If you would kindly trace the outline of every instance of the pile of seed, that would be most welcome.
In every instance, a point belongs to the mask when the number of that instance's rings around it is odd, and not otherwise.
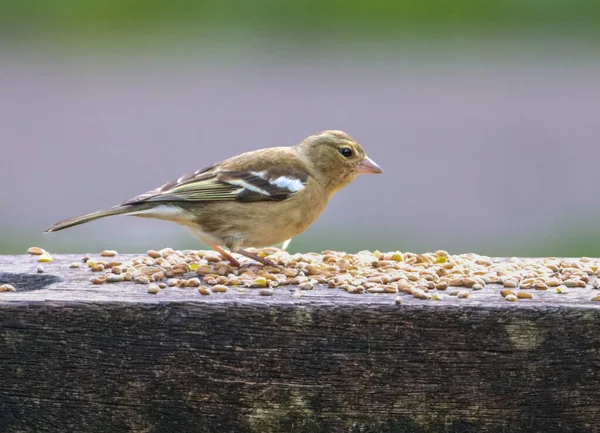
[[[89,280],[94,284],[131,281],[148,286],[148,293],[156,294],[169,287],[196,287],[202,295],[224,292],[233,287],[240,291],[255,287],[264,295],[272,295],[275,288],[293,285],[302,290],[311,290],[318,284],[356,294],[368,293],[379,294],[405,293],[421,299],[441,300],[448,296],[467,298],[472,291],[483,290],[487,285],[496,284],[503,287],[499,294],[509,301],[533,298],[535,291],[551,291],[562,295],[589,285],[600,289],[600,282],[596,277],[600,272],[600,260],[587,258],[573,259],[543,258],[535,259],[494,259],[474,254],[451,255],[444,251],[421,254],[393,252],[364,251],[354,254],[326,250],[321,253],[291,254],[276,248],[248,249],[278,266],[263,266],[249,260],[241,268],[233,267],[215,251],[180,251],[166,248],[159,251],[149,250],[147,255],[124,261],[119,261],[115,250],[102,251],[100,260],[85,256],[83,261],[96,275]],[[593,301],[600,301],[600,294],[592,297]],[[82,263],[72,263],[71,268],[79,267]],[[401,303],[403,298],[397,297],[396,302]]]

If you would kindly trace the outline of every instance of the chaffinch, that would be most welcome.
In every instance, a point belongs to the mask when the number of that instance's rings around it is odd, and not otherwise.
[[[172,221],[187,227],[202,241],[220,253],[234,266],[239,266],[238,261],[220,246],[264,264],[272,264],[263,258],[242,248],[247,247],[261,247],[277,244],[297,236],[312,224],[325,208],[330,198],[359,174],[382,173],[378,165],[367,156],[359,144],[343,131],[329,130],[310,136],[295,146],[267,148],[241,154],[209,167],[185,175],[154,190],[141,194],[114,207],[61,221],[45,231],[52,232],[112,215],[127,215]]]

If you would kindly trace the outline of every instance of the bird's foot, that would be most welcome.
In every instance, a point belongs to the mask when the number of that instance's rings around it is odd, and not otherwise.
[[[265,266],[277,267],[277,264],[276,264],[272,261],[259,255],[242,249],[239,249],[235,251],[235,252],[246,257],[258,262],[264,265]]]
[[[219,246],[217,245],[209,245],[218,252],[227,260],[228,260],[233,267],[240,267],[240,264],[238,260],[229,253]]]

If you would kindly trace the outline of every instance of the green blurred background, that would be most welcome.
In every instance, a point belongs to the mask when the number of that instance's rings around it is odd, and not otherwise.
[[[232,0],[228,1],[0,0],[0,110],[1,182],[0,253],[20,253],[33,244],[58,252],[92,252],[109,247],[130,252],[163,247],[194,248],[200,245],[180,228],[163,222],[117,218],[50,235],[40,233],[56,220],[108,206],[233,154],[264,146],[293,144],[310,134],[327,128],[344,129],[358,139],[385,171],[383,176],[361,178],[337,195],[319,221],[291,244],[292,251],[335,249],[426,250],[472,251],[490,255],[525,256],[600,256],[598,180],[600,176],[600,52],[600,2],[591,0],[417,1],[320,1]]]

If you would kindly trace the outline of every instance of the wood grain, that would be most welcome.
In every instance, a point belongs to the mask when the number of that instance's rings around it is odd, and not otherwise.
[[[38,275],[35,256],[0,256],[0,283],[11,282],[18,291],[0,294],[0,432],[283,432],[599,432],[600,408],[600,303],[589,301],[593,288],[577,289],[566,295],[537,291],[534,299],[511,303],[503,300],[496,285],[471,294],[470,298],[433,301],[404,296],[403,305],[395,305],[395,295],[351,295],[341,290],[318,287],[296,299],[293,288],[277,288],[273,297],[260,296],[257,289],[202,296],[194,289],[165,289],[158,295],[147,294],[145,286],[132,283],[91,285],[89,269],[69,269],[69,263],[81,260],[81,256],[58,256]]]

